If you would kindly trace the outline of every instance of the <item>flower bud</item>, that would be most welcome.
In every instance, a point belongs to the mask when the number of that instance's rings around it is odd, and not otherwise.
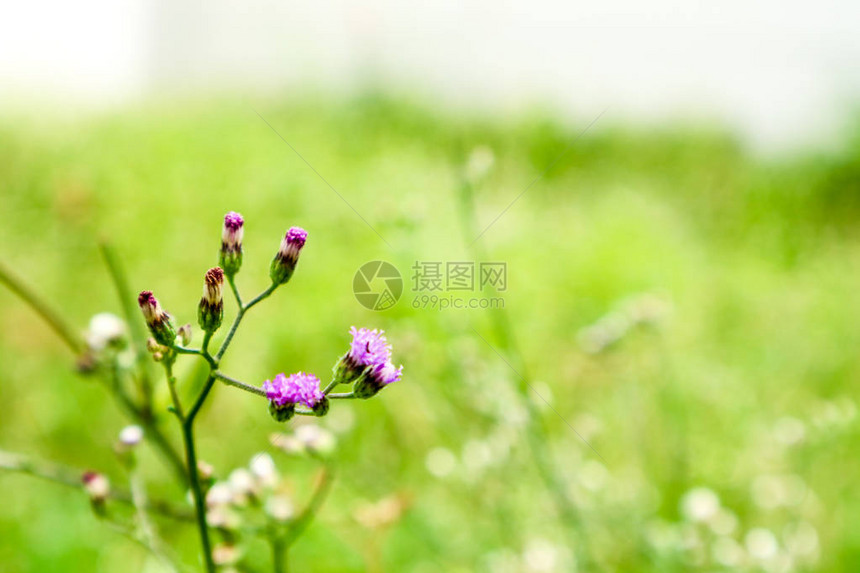
[[[198,311],[198,321],[201,328],[207,332],[213,332],[219,328],[222,322],[223,316],[223,308],[222,289],[224,273],[220,267],[214,267],[206,272],[203,290],[203,295],[200,301]]]
[[[177,334],[182,342],[183,346],[187,346],[191,343],[192,339],[192,329],[191,324],[187,323],[178,329]]]
[[[295,413],[295,403],[290,403],[283,405],[279,405],[272,401],[270,401],[269,408],[269,412],[273,419],[274,419],[278,422],[285,422],[291,419]]]
[[[110,484],[108,479],[105,475],[98,472],[88,471],[82,475],[82,481],[84,488],[93,504],[102,505],[108,497],[110,493]]]
[[[156,341],[165,346],[172,347],[175,341],[176,333],[169,314],[163,310],[151,291],[142,291],[138,298],[138,302],[148,327]]]
[[[144,432],[140,425],[129,425],[122,429],[119,435],[119,441],[121,445],[127,448],[132,448],[140,443],[144,436]]]
[[[243,226],[244,222],[242,216],[238,213],[231,211],[225,215],[222,231],[222,238],[220,256],[220,265],[226,275],[231,277],[237,273],[241,267],[243,251],[242,247],[243,231]]]
[[[330,405],[330,400],[324,396],[316,402],[311,409],[312,409],[314,415],[320,417],[324,416],[328,413]]]
[[[282,242],[278,252],[271,263],[270,276],[274,284],[278,285],[283,284],[289,281],[296,267],[300,253],[305,244],[307,237],[307,232],[303,229],[299,227],[291,227],[287,232]]]

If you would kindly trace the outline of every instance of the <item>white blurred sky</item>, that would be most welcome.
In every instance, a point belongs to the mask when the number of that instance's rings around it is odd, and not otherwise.
[[[609,105],[608,120],[652,120],[680,116],[724,119],[743,130],[753,142],[770,147],[791,147],[799,142],[824,143],[842,130],[860,88],[860,2],[844,0],[797,1],[639,2],[632,0],[580,3],[553,0],[499,0],[422,2],[322,0],[311,3],[289,3],[270,0],[227,0],[207,3],[178,0],[80,0],[76,2],[34,1],[5,4],[0,21],[0,104],[49,104],[65,108],[114,106],[154,94],[215,89],[247,94],[309,85],[343,91],[376,83],[446,104],[509,112],[537,103],[548,104],[573,117],[588,120]]]

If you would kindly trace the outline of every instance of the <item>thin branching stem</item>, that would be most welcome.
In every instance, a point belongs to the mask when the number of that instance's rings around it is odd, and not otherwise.
[[[76,330],[57,312],[20,278],[16,276],[4,265],[0,262],[0,282],[4,283],[8,288],[30,306],[55,332],[75,354],[81,353],[85,348],[84,342]]]
[[[83,490],[82,478],[84,471],[52,462],[42,461],[26,455],[0,450],[0,470],[16,472],[47,480],[66,486]],[[161,516],[181,521],[193,521],[193,517],[186,509],[176,507],[165,501],[148,499],[144,505],[145,509]],[[109,495],[109,499],[125,504],[132,504],[132,497],[129,492],[112,485]]]
[[[214,371],[212,374],[217,378],[226,384],[240,389],[250,393],[264,397],[266,397],[266,393],[262,388],[256,387],[238,380],[219,371]]]
[[[347,393],[330,393],[327,397],[331,399],[357,399],[358,397],[352,391]]]
[[[272,294],[279,285],[272,282],[270,286],[246,304],[240,305],[235,319],[229,330],[227,335],[220,348],[215,356],[215,361],[220,361],[232,341],[234,335],[245,313],[257,304]],[[237,302],[241,302],[241,299],[237,296]]]

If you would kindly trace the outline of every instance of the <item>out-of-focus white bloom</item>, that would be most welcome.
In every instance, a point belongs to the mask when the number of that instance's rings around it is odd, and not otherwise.
[[[538,573],[549,572],[557,570],[558,560],[558,550],[553,544],[546,540],[542,539],[535,539],[528,542],[523,553],[523,561],[527,571]]]
[[[101,473],[89,471],[83,474],[82,479],[84,488],[92,501],[96,502],[103,502],[110,494],[110,483],[108,477]]]
[[[107,312],[95,314],[91,319],[86,334],[87,345],[92,349],[96,351],[103,350],[109,343],[120,339],[125,335],[126,327],[124,321],[114,314]]]
[[[284,452],[291,455],[297,455],[305,452],[304,444],[292,435],[281,433],[274,433],[270,435],[270,443]]]
[[[228,478],[229,485],[233,495],[233,503],[240,504],[247,502],[248,497],[256,495],[257,491],[257,485],[251,472],[243,468],[237,468],[231,472]]]
[[[210,527],[232,530],[238,529],[242,521],[241,517],[231,506],[225,505],[217,505],[210,507],[206,514],[206,520]]]
[[[119,441],[124,446],[131,447],[135,446],[141,442],[144,436],[144,431],[139,425],[129,425],[122,429],[119,434]]]
[[[787,416],[779,419],[774,425],[773,431],[774,437],[779,443],[786,446],[790,446],[799,443],[805,438],[806,430],[804,423],[796,418]]]
[[[722,565],[731,568],[739,566],[743,561],[745,557],[745,551],[739,543],[730,537],[722,536],[716,539],[713,544],[711,549],[713,559]]]
[[[721,508],[713,518],[711,519],[709,524],[711,529],[715,534],[723,536],[731,535],[736,529],[738,525],[738,518],[733,513],[728,510]]]
[[[227,483],[221,482],[217,482],[211,486],[206,495],[206,502],[208,506],[213,507],[213,506],[226,505],[232,502],[233,498],[233,492],[231,488]]]
[[[428,471],[434,476],[438,478],[442,478],[451,474],[456,467],[457,461],[456,457],[449,449],[438,447],[429,451],[425,458],[425,465]]]
[[[284,495],[272,495],[266,500],[264,508],[266,513],[274,519],[278,521],[288,521],[294,514],[294,507],[290,499]]]
[[[354,511],[353,516],[361,525],[370,529],[377,529],[391,524],[400,519],[408,504],[406,500],[397,495],[391,495],[381,499],[377,503],[367,502],[363,503]]]
[[[720,507],[719,499],[715,492],[705,487],[697,487],[687,492],[683,497],[681,501],[681,510],[683,515],[688,519],[695,522],[707,521],[716,515]]]
[[[268,453],[262,452],[254,456],[249,464],[250,470],[253,475],[258,481],[262,485],[266,487],[274,487],[278,481],[278,473],[273,459]]]
[[[295,431],[295,436],[309,451],[324,455],[331,453],[334,449],[336,444],[336,440],[333,434],[320,426],[313,424],[308,424],[297,427]]]
[[[225,565],[230,565],[234,564],[239,560],[240,554],[239,550],[235,545],[219,544],[214,547],[212,551],[212,557],[215,564],[220,566]]]
[[[790,553],[796,556],[807,558],[817,558],[819,549],[819,538],[816,530],[809,522],[802,521],[797,523],[786,526],[783,535],[786,547]]]
[[[465,171],[465,174],[469,182],[473,185],[478,183],[485,178],[492,168],[495,162],[495,156],[491,148],[485,145],[480,145],[473,149],[468,158]]]
[[[596,460],[587,460],[579,470],[579,480],[583,487],[593,492],[603,488],[606,484],[609,474],[605,466]]]
[[[766,560],[776,556],[778,549],[778,544],[774,535],[770,530],[763,528],[753,528],[745,535],[745,545],[750,555],[755,558],[761,560]]]

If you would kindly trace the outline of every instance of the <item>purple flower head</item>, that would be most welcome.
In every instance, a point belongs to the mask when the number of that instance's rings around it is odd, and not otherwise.
[[[402,376],[402,366],[396,368],[391,360],[391,347],[388,343],[383,331],[352,327],[350,332],[353,337],[348,353],[344,356],[336,371],[336,377],[343,383],[356,382],[354,389],[355,394],[361,398],[368,398],[374,395],[387,385],[400,380]]]
[[[263,388],[267,397],[272,403],[278,406],[286,406],[300,404],[312,408],[325,397],[319,387],[320,381],[315,375],[299,372],[288,377],[282,373],[277,375],[272,381],[264,381]]]
[[[299,254],[306,242],[308,234],[305,230],[299,227],[291,227],[287,232],[281,244],[279,252],[279,256],[284,259],[289,261],[293,261],[293,267],[298,259]]]
[[[306,242],[308,234],[305,230],[299,227],[291,227],[284,236],[278,252],[272,262],[270,270],[270,276],[275,284],[279,285],[287,282],[291,277],[296,267],[301,252]]]
[[[350,333],[353,337],[348,355],[348,359],[352,362],[355,367],[362,369],[368,366],[375,366],[386,363],[390,360],[391,352],[391,346],[387,344],[387,340],[382,330],[371,330],[364,328],[357,329],[353,326],[350,330]]]
[[[222,242],[224,246],[230,249],[234,249],[241,244],[243,233],[243,227],[244,221],[241,214],[231,211],[224,216],[224,223],[222,231]]]
[[[158,343],[168,346],[172,346],[176,336],[175,330],[171,322],[169,314],[163,310],[151,291],[143,291],[139,294],[138,301],[142,313],[149,328]]]

